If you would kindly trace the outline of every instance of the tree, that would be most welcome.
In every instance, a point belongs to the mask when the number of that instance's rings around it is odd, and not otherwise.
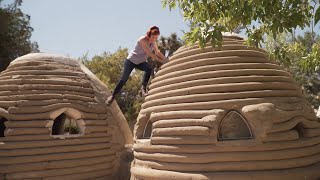
[[[157,42],[158,47],[161,53],[165,55],[168,58],[173,55],[174,52],[181,47],[184,43],[177,35],[176,33],[172,33],[171,35],[167,37],[161,36]],[[154,76],[154,73],[156,73],[162,64],[159,62],[151,60],[151,58],[148,58],[148,61],[154,70],[152,77]]]
[[[78,59],[99,78],[103,82],[111,89],[114,89],[119,79],[123,69],[124,61],[128,55],[128,49],[124,48],[119,48],[116,52],[112,53],[108,52],[105,52],[101,55],[97,55],[90,59],[85,55],[81,58]],[[121,92],[116,98],[117,103],[124,114],[128,121],[135,121],[140,111],[143,100],[139,95],[139,91],[141,87],[142,75],[143,72],[139,71],[133,71],[127,83],[123,88]],[[160,36],[160,42],[157,43],[160,51],[168,57],[172,55],[183,43],[177,36],[175,33],[174,33],[167,37]],[[156,64],[154,60],[147,59],[151,66]]]
[[[23,13],[19,7],[23,0],[15,0],[11,5],[2,6],[2,0],[0,0],[0,63],[1,61],[0,67],[0,71],[3,71],[9,64],[13,60],[18,57],[26,54],[32,52],[38,52],[38,44],[30,40],[33,29],[30,25],[30,16]]]
[[[292,74],[294,78],[302,87],[304,93],[306,97],[316,109],[320,104],[320,79],[319,75],[320,71],[320,36],[307,30],[303,36],[299,35],[290,39],[292,35],[284,33],[275,40],[271,37],[266,38],[266,49],[271,57],[277,61],[280,65]]]
[[[309,53],[312,51],[312,47],[315,43],[320,42],[320,36],[318,35],[314,32],[306,31],[308,32],[305,32],[303,36],[299,35],[292,41],[295,41],[299,43],[305,47],[306,47],[306,51]]]
[[[184,37],[187,44],[192,44],[199,40],[199,46],[203,47],[209,41],[214,47],[216,44],[221,45],[222,41],[222,32],[230,32],[240,26],[246,27],[246,33],[248,36],[247,44],[258,46],[262,41],[265,34],[269,35],[275,39],[280,34],[283,32],[292,32],[292,30],[298,27],[304,28],[310,24],[312,18],[314,17],[314,24],[318,23],[320,16],[320,12],[319,5],[316,11],[315,9],[319,3],[319,1],[312,0],[304,0],[300,1],[294,0],[288,0],[284,1],[280,0],[232,0],[228,1],[222,0],[163,0],[163,6],[165,7],[169,6],[170,9],[174,8],[178,5],[183,13],[184,19],[190,22],[190,32],[187,32]],[[247,28],[254,22],[259,23],[259,26],[252,26],[252,28]]]
[[[320,94],[320,82],[319,78],[320,66],[320,48],[319,35],[314,34],[314,28],[320,19],[320,0],[304,0],[300,1],[292,0],[288,0],[284,1],[280,0],[232,0],[228,1],[220,0],[162,0],[164,7],[174,8],[178,6],[183,13],[184,19],[190,23],[190,30],[184,36],[187,46],[198,41],[201,48],[203,48],[207,42],[211,42],[212,46],[222,45],[222,32],[234,32],[240,28],[245,27],[247,36],[248,36],[246,43],[250,45],[260,46],[265,45],[271,57],[277,60],[279,64],[293,74],[295,79],[302,85],[306,96],[313,105],[319,106]],[[298,27],[302,28],[310,27],[311,31],[302,36],[295,37],[295,29]],[[291,34],[292,38],[291,40],[286,36]],[[268,41],[263,42],[266,36]]]
[[[181,39],[179,38],[178,37],[176,33],[173,33],[168,37],[161,36],[160,39],[157,44],[158,44],[159,49],[161,53],[168,57],[172,56],[175,51],[183,45],[183,43]]]

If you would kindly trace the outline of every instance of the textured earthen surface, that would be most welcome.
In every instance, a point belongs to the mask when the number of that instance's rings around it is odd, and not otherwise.
[[[106,106],[105,99],[110,92],[108,88],[84,66],[77,61],[69,58],[50,54],[39,53],[23,56],[13,61],[7,69],[0,74],[0,118],[6,118],[4,137],[0,137],[0,179],[100,179],[126,179],[130,176],[127,156],[130,152],[132,142],[132,135],[126,121],[117,104],[113,102],[112,106]],[[52,135],[51,131],[55,119],[63,113],[76,122],[80,127],[81,133],[74,135]]]
[[[169,62],[163,66],[151,83],[150,90],[137,120],[134,131],[134,159],[131,179],[138,179],[227,179],[316,179],[320,177],[320,123],[311,107],[303,96],[301,89],[293,79],[291,75],[276,64],[273,60],[269,60],[265,51],[260,49],[245,46],[242,39],[231,37],[225,37],[222,49],[213,49],[209,45],[202,50],[197,47],[182,47],[171,57]]]

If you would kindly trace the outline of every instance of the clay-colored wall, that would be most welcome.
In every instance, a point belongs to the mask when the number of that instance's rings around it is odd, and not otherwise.
[[[101,84],[93,74],[89,74],[87,69],[74,60],[68,58],[45,54],[31,54],[13,61],[7,69],[0,74],[0,115],[7,119],[5,137],[0,138],[0,173],[6,179],[104,179],[116,179],[122,176],[120,171],[121,157],[126,153],[125,144],[130,143],[132,136],[127,125],[122,123],[126,121],[115,103],[112,107],[108,107],[103,103],[109,90]],[[51,136],[52,121],[62,113],[77,121],[82,128],[83,134],[70,136],[66,135]]]
[[[291,75],[267,57],[267,53],[260,49],[243,46],[243,41],[226,37],[221,51],[208,46],[203,51],[196,47],[188,48],[184,47],[179,49],[162,68],[156,75],[151,84],[149,94],[145,100],[135,126],[134,165],[132,169],[132,179],[251,179],[313,179],[320,177],[320,172],[316,169],[320,167],[320,123],[309,104],[302,94],[302,90],[293,79]],[[231,110],[240,114],[254,137],[246,139],[219,140],[220,123]],[[150,138],[143,138],[144,131],[147,123],[152,123],[152,132]],[[236,126],[236,123],[229,126]]]

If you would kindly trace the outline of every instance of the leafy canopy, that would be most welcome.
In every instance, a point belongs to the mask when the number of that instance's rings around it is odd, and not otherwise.
[[[124,48],[125,49],[119,48],[115,53],[106,52],[101,55],[97,55],[90,59],[85,55],[80,59],[85,66],[89,69],[103,82],[112,90],[114,89],[119,79],[123,69],[124,61],[128,55],[128,49]],[[128,121],[135,120],[140,110],[140,106],[142,102],[140,98],[139,99],[137,95],[140,89],[141,85],[141,75],[142,75],[141,71],[134,71],[131,75],[129,79],[121,92],[116,98],[118,104],[125,116]]]
[[[128,55],[128,49],[124,48],[119,48],[115,53],[106,52],[101,55],[97,55],[90,59],[85,55],[78,59],[89,69],[103,82],[112,90],[114,89],[117,83],[120,78],[123,68],[124,62]],[[126,84],[123,88],[121,92],[116,98],[118,104],[125,116],[128,121],[134,121],[137,117],[140,111],[143,100],[138,94],[141,87],[141,78],[144,73],[138,70],[132,72],[130,77]],[[157,43],[161,52],[167,56],[171,56],[183,43],[178,36],[174,32],[170,36],[166,37],[161,36],[159,41]],[[148,61],[155,71],[162,65],[157,63],[157,62],[150,59]]]
[[[30,16],[23,13],[19,7],[23,0],[15,0],[12,4],[6,5],[2,4],[3,0],[0,0],[0,71],[3,71],[9,64],[13,60],[18,57],[26,54],[32,52],[38,52],[38,44],[30,40],[33,29],[30,25]]]
[[[265,47],[271,58],[275,59],[280,65],[292,74],[294,78],[302,87],[305,96],[316,109],[320,104],[319,97],[320,99],[320,80],[318,75],[320,71],[320,36],[314,32],[306,31],[303,36],[299,35],[296,37],[292,34],[282,33],[276,40],[269,36],[267,36],[265,43]]]
[[[247,27],[246,33],[248,36],[247,44],[258,46],[265,34],[270,35],[274,38],[283,32],[292,32],[292,30],[298,27],[302,28],[310,24],[310,18],[314,16],[316,24],[320,18],[320,11],[319,6],[316,11],[313,11],[319,2],[320,1],[296,0],[227,0],[162,0],[163,7],[176,8],[177,4],[182,11],[185,20],[190,22],[190,31],[185,34],[184,38],[187,44],[192,44],[199,40],[199,46],[204,47],[206,42],[211,42],[212,45],[221,45],[222,37],[222,32],[232,32],[239,26]],[[254,21],[261,26],[248,28]]]

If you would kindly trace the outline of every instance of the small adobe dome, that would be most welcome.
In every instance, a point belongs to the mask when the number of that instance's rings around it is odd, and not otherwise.
[[[114,103],[109,107],[104,103],[106,95],[110,93],[108,88],[101,82],[83,65],[78,61],[65,57],[49,54],[38,53],[27,55],[14,60],[6,70],[0,73],[0,179],[92,179],[96,178],[107,179],[116,179],[126,173],[119,167],[126,152],[125,145],[132,144],[132,135],[125,119],[118,106]]]
[[[131,170],[133,179],[227,179],[282,179],[315,179],[320,177],[320,123],[313,110],[304,97],[300,88],[289,73],[285,71],[273,61],[268,59],[267,53],[263,50],[243,45],[244,41],[237,37],[224,37],[224,42],[221,50],[207,46],[202,50],[197,47],[181,47],[161,69],[151,83],[149,94],[146,98],[139,115],[135,127],[134,161]]]

